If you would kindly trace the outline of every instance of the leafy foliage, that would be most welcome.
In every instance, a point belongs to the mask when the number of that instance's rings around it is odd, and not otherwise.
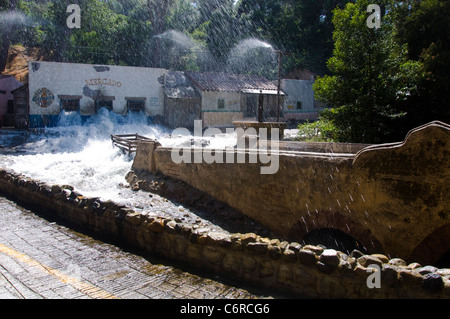
[[[396,28],[388,13],[392,8],[392,1],[383,1],[385,12],[382,18],[384,22],[380,29],[368,28],[366,21],[368,16],[366,10],[371,1],[362,0],[355,3],[348,3],[344,9],[335,9],[333,20],[335,27],[333,36],[335,44],[333,55],[328,61],[328,66],[333,75],[323,77],[318,79],[314,86],[315,92],[318,98],[335,109],[325,112],[322,117],[331,121],[336,127],[337,139],[341,141],[372,143],[378,143],[398,140],[406,135],[404,123],[407,113],[402,106],[409,98],[417,93],[417,86],[423,76],[421,61],[409,60],[407,47],[396,40]]]
[[[322,120],[333,125],[335,131],[334,140],[343,141],[376,143],[399,140],[412,128],[432,120],[450,121],[450,82],[448,68],[450,57],[449,40],[450,0],[381,0],[376,2],[382,7],[382,28],[370,29],[366,25],[368,0],[150,0],[0,0],[0,72],[5,68],[9,45],[19,43],[27,47],[38,48],[47,60],[56,61],[158,67],[180,70],[222,71],[263,75],[274,80],[277,76],[277,59],[273,50],[291,53],[282,57],[282,76],[299,69],[307,69],[321,76],[314,86],[317,97],[332,108],[321,116]],[[66,8],[69,3],[80,4],[82,19],[81,29],[69,29],[66,24],[67,15]],[[260,39],[263,45],[252,47],[237,54],[236,48],[248,39]]]
[[[296,139],[297,141],[312,142],[336,142],[336,133],[335,135],[336,129],[330,120],[322,119],[314,122],[309,122],[302,124],[298,124],[298,133]]]

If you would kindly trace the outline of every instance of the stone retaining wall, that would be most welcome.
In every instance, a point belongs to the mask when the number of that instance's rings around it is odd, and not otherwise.
[[[316,145],[279,142],[280,150],[270,155],[278,160],[279,168],[275,174],[262,174],[260,168],[267,165],[260,162],[253,163],[248,159],[252,150],[244,149],[229,150],[220,154],[221,158],[215,153],[216,162],[196,161],[178,163],[173,161],[173,150],[154,143],[143,143],[139,145],[133,165],[134,172],[145,171],[180,180],[226,204],[265,226],[275,233],[282,234],[291,240],[300,242],[314,230],[334,229],[343,232],[362,244],[369,253],[383,253],[391,257],[398,257],[410,262],[416,261],[425,264],[436,264],[450,249],[450,184],[450,126],[440,122],[433,122],[410,132],[403,142],[371,146],[357,145],[350,147],[346,145]],[[205,150],[197,148],[181,149],[184,157],[194,159],[201,157]],[[243,154],[247,157],[245,163],[240,163],[235,159]],[[234,163],[229,163],[228,158],[235,158]],[[345,152],[360,150],[355,154]]]
[[[151,217],[110,201],[103,202],[97,198],[87,198],[73,190],[70,186],[50,185],[36,181],[7,170],[0,170],[0,192],[24,203],[37,207],[46,214],[62,219],[105,235],[112,236],[121,242],[133,245],[145,252],[156,254],[201,269],[225,275],[237,280],[278,291],[288,292],[304,298],[450,298],[450,269],[439,269],[429,266],[423,267],[416,263],[408,265],[401,259],[389,259],[383,255],[356,255],[350,256],[334,250],[312,245],[303,246],[294,242],[281,242],[276,239],[264,238],[252,233],[243,234],[203,233],[191,225],[164,218]],[[371,290],[368,283],[376,285]]]

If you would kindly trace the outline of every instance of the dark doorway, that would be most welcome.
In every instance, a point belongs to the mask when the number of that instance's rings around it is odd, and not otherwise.
[[[257,113],[258,105],[258,96],[256,95],[252,95],[248,94],[246,97],[246,112],[245,117],[256,117]]]

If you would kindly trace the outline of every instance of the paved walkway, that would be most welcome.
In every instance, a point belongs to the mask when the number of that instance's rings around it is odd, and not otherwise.
[[[214,280],[203,278],[169,266],[156,263],[125,251],[112,245],[101,242],[39,217],[27,210],[0,196],[0,299],[150,299],[245,299],[261,297],[252,294],[245,290],[223,284]]]

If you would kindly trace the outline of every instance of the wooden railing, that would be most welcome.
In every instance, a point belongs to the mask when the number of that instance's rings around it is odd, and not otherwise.
[[[134,152],[136,152],[139,142],[144,141],[155,141],[155,140],[136,134],[129,134],[125,135],[111,135],[111,139],[114,146],[119,148],[126,153],[130,154]]]

